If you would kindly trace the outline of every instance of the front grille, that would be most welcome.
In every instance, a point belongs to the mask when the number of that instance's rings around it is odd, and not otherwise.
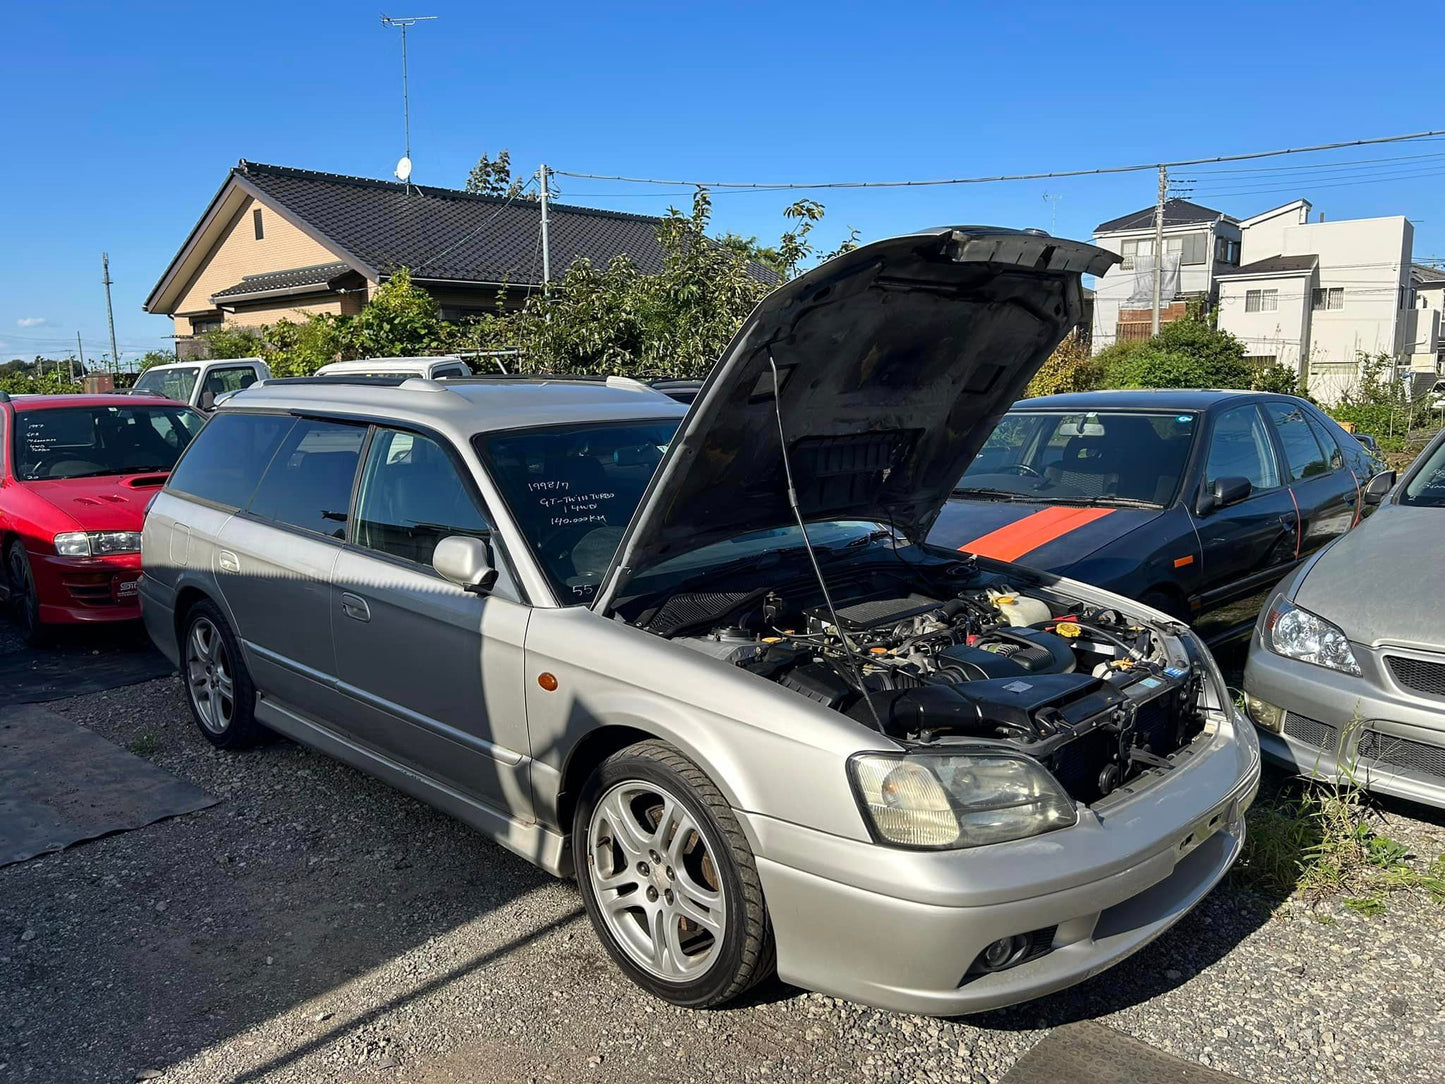
[[[1445,696],[1445,663],[1440,663],[1399,656],[1387,655],[1386,662],[1395,679],[1401,684],[1416,691],[1436,696]]]
[[[1328,752],[1337,752],[1338,732],[1337,727],[1291,712],[1287,712],[1284,721],[1284,734]]]
[[[1371,731],[1365,731],[1360,737],[1358,744],[1359,756],[1380,763],[1445,778],[1445,747],[1441,747]]]

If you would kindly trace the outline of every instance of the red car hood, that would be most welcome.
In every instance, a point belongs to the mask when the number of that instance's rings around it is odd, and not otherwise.
[[[20,482],[30,492],[46,501],[74,520],[80,528],[89,531],[137,531],[141,529],[147,502],[164,484],[166,473],[150,472],[143,474]]]

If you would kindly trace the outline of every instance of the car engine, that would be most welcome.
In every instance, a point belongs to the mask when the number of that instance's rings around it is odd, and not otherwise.
[[[1052,597],[1041,591],[1028,596],[999,585],[940,598],[914,593],[848,599],[833,611],[825,606],[794,607],[784,596],[770,592],[729,615],[738,622],[679,640],[888,734],[904,744],[993,745],[1039,759],[1075,799],[1089,804],[1111,793],[1143,771],[1172,767],[1169,757],[1187,746],[1205,727],[1199,701],[1203,673],[1174,636],[1120,613]]]

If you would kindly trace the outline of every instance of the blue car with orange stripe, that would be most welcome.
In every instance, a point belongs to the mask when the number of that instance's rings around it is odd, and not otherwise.
[[[1363,446],[1314,405],[1297,397],[1266,393],[1204,390],[1122,390],[1065,394],[1018,401],[1002,419],[964,475],[930,532],[929,542],[1007,562],[1015,562],[1095,584],[1188,620],[1207,641],[1218,642],[1247,632],[1271,588],[1302,561],[1359,522],[1365,508],[1360,494],[1377,466]]]

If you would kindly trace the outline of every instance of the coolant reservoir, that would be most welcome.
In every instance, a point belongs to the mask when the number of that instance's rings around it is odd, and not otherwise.
[[[1012,626],[1028,626],[1048,620],[1053,616],[1047,604],[1041,600],[1018,594],[1005,589],[997,589],[989,588],[988,595],[1005,620]]]

